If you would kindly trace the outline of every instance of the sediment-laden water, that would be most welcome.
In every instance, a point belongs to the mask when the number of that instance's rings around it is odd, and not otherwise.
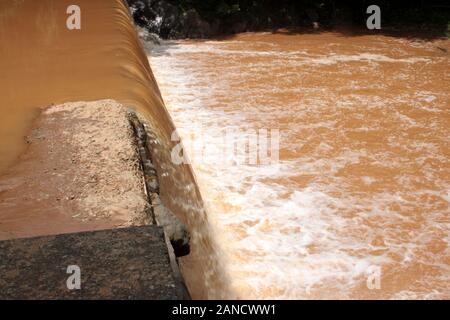
[[[166,104],[181,137],[185,140],[199,139],[214,157],[214,147],[223,145],[223,136],[211,134],[228,128],[280,130],[280,160],[278,164],[237,164],[232,162],[194,162],[193,167],[200,186],[200,192],[210,207],[209,222],[214,228],[213,236],[220,245],[223,265],[230,277],[231,290],[225,295],[243,298],[449,298],[450,268],[449,236],[450,170],[450,95],[449,56],[442,48],[450,49],[448,40],[427,40],[380,36],[345,36],[337,33],[295,34],[281,33],[244,34],[217,41],[189,41],[167,42],[150,50],[149,59]]]
[[[245,34],[218,41],[191,41],[167,42],[151,51],[149,57],[169,113],[163,105],[159,90],[135,33],[127,7],[122,0],[78,0],[81,11],[81,30],[68,30],[66,26],[68,0],[42,0],[0,1],[0,171],[2,175],[21,160],[20,155],[26,149],[25,136],[42,107],[70,101],[112,99],[141,112],[149,124],[152,158],[157,168],[162,200],[190,228],[192,254],[180,260],[185,278],[193,298],[449,298],[449,205],[450,199],[449,128],[449,40],[417,40],[399,37],[371,36],[348,36],[330,33],[306,34],[284,33]],[[220,132],[225,129],[276,131],[279,135],[279,162],[248,164],[234,160],[194,162],[192,167],[173,163],[171,153],[178,144],[170,138],[176,127],[184,142],[202,141],[209,157],[218,159],[217,152],[227,146]],[[0,179],[0,193],[12,187]]]

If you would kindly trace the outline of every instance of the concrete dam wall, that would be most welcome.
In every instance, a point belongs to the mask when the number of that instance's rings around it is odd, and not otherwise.
[[[130,208],[143,199],[144,190],[142,185],[131,184],[130,190],[121,190],[122,182],[128,179],[119,172],[108,172],[108,166],[115,165],[109,160],[118,158],[133,163],[124,172],[136,172],[137,179],[141,179],[137,153],[125,155],[117,141],[131,139],[129,128],[118,118],[110,119],[116,112],[110,107],[117,102],[123,108],[137,112],[139,119],[145,124],[149,151],[157,176],[160,201],[166,210],[177,217],[186,225],[190,235],[190,254],[179,261],[187,286],[196,286],[195,297],[220,298],[223,293],[210,289],[220,287],[226,292],[226,277],[220,266],[220,256],[211,240],[205,208],[190,165],[174,165],[169,155],[174,144],[170,138],[175,129],[166,109],[148,61],[139,41],[126,2],[119,0],[82,0],[77,2],[80,12],[80,28],[68,28],[68,20],[73,12],[68,9],[72,2],[64,0],[48,0],[38,1],[0,1],[0,69],[2,73],[0,80],[0,226],[0,239],[4,240],[146,225],[150,223],[144,216],[133,216]],[[92,147],[103,163],[95,163],[87,150]],[[63,110],[57,106],[69,102],[75,104]],[[105,131],[103,126],[108,126],[111,135],[101,136]],[[53,134],[62,136],[55,147]],[[61,152],[61,145],[68,146],[67,152]],[[116,188],[109,187],[115,178],[117,183]],[[56,115],[50,111],[55,105],[58,109]],[[62,187],[45,181],[58,181]],[[109,103],[98,102],[104,99],[113,99]],[[116,141],[109,139],[113,135],[119,137]],[[90,215],[84,208],[92,208]],[[52,168],[48,167],[50,161],[55,164]],[[148,204],[142,203],[143,212]],[[70,189],[72,194],[64,193]]]

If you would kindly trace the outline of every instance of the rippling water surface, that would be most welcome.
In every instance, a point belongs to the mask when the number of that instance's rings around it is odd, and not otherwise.
[[[224,141],[208,132],[227,128],[256,129],[278,129],[280,133],[280,165],[246,165],[193,163],[193,167],[203,196],[210,206],[209,221],[214,226],[214,236],[220,246],[224,266],[230,276],[233,293],[242,298],[449,298],[450,268],[449,240],[450,164],[449,160],[450,112],[450,57],[436,46],[450,49],[448,40],[427,41],[381,36],[361,36],[347,37],[333,33],[311,34],[260,34],[244,34],[220,41],[191,41],[167,42],[150,50],[149,59],[169,111],[182,138],[202,137],[208,146],[219,146]],[[374,270],[381,270],[380,289],[368,290],[367,279]]]

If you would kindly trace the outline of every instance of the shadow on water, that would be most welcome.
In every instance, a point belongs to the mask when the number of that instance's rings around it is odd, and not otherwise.
[[[373,36],[373,35],[409,39],[407,40],[430,41],[441,39],[449,39],[450,31],[447,31],[447,26],[443,25],[425,26],[422,28],[411,26],[393,26],[383,27],[379,30],[370,30],[366,28],[356,27],[349,24],[344,24],[340,26],[332,28],[322,28],[316,29],[309,27],[295,27],[272,29],[268,29],[249,32],[268,32],[273,34],[288,35],[303,35],[312,34],[335,33],[338,35],[345,37],[350,37]],[[237,36],[237,34],[227,34],[209,38],[219,41],[231,40]]]
[[[387,27],[380,30],[371,30],[363,28],[359,28],[349,25],[336,28],[321,28],[317,29],[309,28],[299,28],[295,27],[291,28],[267,29],[258,31],[249,31],[248,33],[259,32],[270,33],[274,35],[294,36],[303,35],[317,35],[333,33],[339,37],[350,37],[379,36],[398,38],[402,38],[411,41],[427,41],[444,40],[449,38],[445,33],[442,28],[430,27],[427,29],[422,29],[411,27]],[[155,57],[166,56],[171,56],[171,50],[181,45],[181,41],[188,41],[192,43],[196,42],[201,43],[207,41],[230,41],[238,38],[240,34],[224,34],[222,35],[205,38],[170,40],[162,40],[158,43],[149,41],[144,42],[144,49],[147,55]],[[450,51],[450,48],[435,47],[447,55]]]
[[[386,27],[379,30],[370,30],[366,28],[358,28],[351,26],[343,26],[327,29],[315,30],[311,28],[307,29],[303,29],[295,28],[274,30],[272,33],[277,34],[289,35],[310,34],[318,34],[326,32],[332,32],[345,37],[373,36],[374,35],[408,39],[409,40],[416,40],[429,41],[448,38],[445,33],[446,31],[444,28],[432,27],[425,29],[420,29],[412,27]]]

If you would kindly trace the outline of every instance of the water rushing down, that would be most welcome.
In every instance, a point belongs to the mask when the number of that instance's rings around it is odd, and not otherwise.
[[[102,99],[114,99],[128,107],[138,110],[146,119],[151,135],[152,158],[158,173],[162,201],[167,207],[187,224],[191,232],[191,253],[189,262],[194,266],[185,276],[188,282],[200,284],[196,295],[216,297],[224,296],[220,292],[227,292],[226,272],[222,270],[216,255],[214,240],[209,238],[210,233],[201,197],[189,166],[175,166],[170,160],[170,151],[175,143],[169,140],[174,127],[162,102],[161,96],[144,52],[137,37],[125,0],[77,0],[76,4],[81,8],[81,30],[70,30],[66,28],[67,8],[75,3],[71,0],[0,0],[0,194],[11,187],[10,179],[5,182],[4,175],[15,176],[14,165],[23,160],[20,155],[28,147],[24,139],[42,108],[52,104],[80,101],[90,101]],[[17,211],[17,223],[29,224],[29,235],[40,234],[39,227],[29,223],[34,219],[27,219],[33,212],[22,213],[21,206],[15,206],[13,199],[8,199],[11,217]],[[64,231],[44,214],[40,219],[49,223],[56,235]],[[5,218],[4,212],[0,212],[0,226]],[[221,288],[218,294],[213,288]],[[25,195],[22,201],[29,201]],[[21,183],[19,178],[13,183]],[[25,204],[33,207],[33,202]]]
[[[448,40],[424,41],[382,36],[362,36],[346,37],[339,34],[280,34],[260,33],[239,35],[222,41],[191,41],[167,42],[150,50],[149,59],[169,111],[183,139],[202,138],[206,148],[224,143],[220,137],[207,132],[230,128],[280,130],[280,164],[253,165],[203,162],[193,164],[203,198],[209,205],[209,223],[213,225],[225,269],[230,277],[231,290],[229,295],[244,298],[449,298],[450,268],[449,236],[450,168],[449,156],[450,116],[450,57],[436,46],[450,49]]]

